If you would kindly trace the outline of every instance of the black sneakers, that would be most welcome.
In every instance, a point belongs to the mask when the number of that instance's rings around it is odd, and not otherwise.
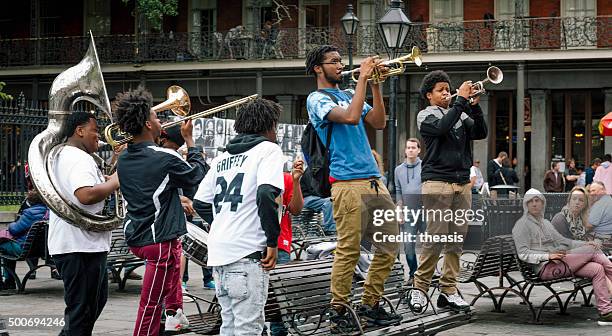
[[[464,312],[470,310],[470,305],[465,301],[463,299],[458,293],[450,294],[440,293],[437,302],[437,308],[449,308],[457,312]]]
[[[358,335],[360,331],[359,326],[356,324],[352,315],[347,313],[346,309],[340,309],[337,311],[335,309],[331,309],[330,326],[329,326],[331,334],[350,335],[354,334]],[[367,322],[360,317],[360,322],[362,329],[366,327]]]
[[[373,308],[366,304],[362,304],[358,310],[358,316],[365,318],[369,325],[387,326],[399,323],[402,319],[402,316],[391,312],[388,312],[377,303]]]

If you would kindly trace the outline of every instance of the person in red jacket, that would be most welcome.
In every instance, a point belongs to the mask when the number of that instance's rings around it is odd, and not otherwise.
[[[278,241],[278,253],[277,264],[285,264],[290,262],[291,258],[292,226],[291,215],[297,215],[302,211],[304,203],[303,197],[300,185],[300,180],[304,172],[303,161],[300,157],[293,162],[293,167],[291,173],[284,172],[284,192],[282,196],[283,212],[280,224],[281,229]],[[284,336],[288,334],[282,322],[271,322],[270,328],[271,336]]]

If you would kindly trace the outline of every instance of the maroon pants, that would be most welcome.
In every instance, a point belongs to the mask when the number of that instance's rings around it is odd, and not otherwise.
[[[182,292],[180,280],[180,259],[182,251],[181,244],[178,239],[141,247],[132,247],[130,248],[134,255],[146,261],[146,268],[142,286],[140,302],[133,335],[138,336],[159,335],[160,322],[162,311],[162,303],[164,303],[166,309],[175,310],[182,307]]]

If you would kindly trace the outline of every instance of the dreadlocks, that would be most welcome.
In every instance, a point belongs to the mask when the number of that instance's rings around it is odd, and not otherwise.
[[[261,134],[266,132],[275,128],[279,120],[282,108],[279,104],[269,100],[259,98],[242,105],[241,105],[237,112],[237,117],[234,126],[234,128],[237,133],[248,134]]]
[[[323,45],[311,50],[308,54],[306,58],[306,72],[307,74],[316,76],[314,69],[315,66],[320,65],[324,60],[325,54],[332,52],[339,52],[338,48],[332,45]]]
[[[420,93],[425,100],[427,100],[426,94],[432,91],[437,83],[442,82],[446,82],[450,85],[450,79],[448,75],[444,71],[440,70],[436,70],[427,74],[423,79],[420,89]]]
[[[150,115],[152,104],[152,94],[146,90],[141,85],[137,89],[128,91],[124,93],[119,93],[116,97],[115,106],[119,127],[122,131],[132,135],[137,135],[141,134],[143,128]]]

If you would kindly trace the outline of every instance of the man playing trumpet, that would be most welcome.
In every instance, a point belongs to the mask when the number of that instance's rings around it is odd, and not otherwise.
[[[439,308],[449,307],[454,310],[462,311],[469,310],[469,306],[458,293],[456,287],[456,279],[459,272],[459,258],[462,252],[463,238],[468,228],[464,210],[471,208],[470,168],[472,164],[472,155],[471,140],[479,140],[487,137],[487,128],[476,92],[476,87],[469,81],[462,83],[458,90],[457,99],[451,105],[450,77],[441,70],[431,72],[424,77],[420,91],[421,95],[431,103],[417,115],[417,125],[425,145],[426,151],[423,159],[421,176],[424,209],[428,212],[426,236],[445,236],[458,239],[446,239],[447,243],[440,243],[435,239],[422,241],[422,250],[418,269],[415,275],[414,285],[417,290],[411,291],[410,305],[414,311],[420,312],[426,308],[428,302],[425,296],[428,290],[438,259],[443,247],[445,251],[444,264],[440,281],[440,295],[437,302]],[[444,211],[450,209],[460,217],[454,217],[449,221],[444,217],[429,214],[431,209]],[[467,100],[474,96],[472,103]]]
[[[377,67],[382,67],[379,59],[368,57],[360,64],[360,74],[355,91],[342,91],[337,87],[342,80],[341,72],[344,67],[337,47],[325,45],[311,51],[307,56],[306,65],[307,73],[313,75],[316,79],[318,90],[311,93],[307,99],[307,107],[310,120],[323,144],[327,141],[327,135],[331,134],[329,149],[331,193],[338,240],[331,277],[332,306],[338,314],[331,317],[331,333],[347,332],[346,327],[354,331],[359,329],[347,316],[345,307],[351,303],[350,296],[354,269],[360,255],[360,244],[362,238],[371,240],[376,233],[399,235],[398,221],[388,221],[379,226],[374,225],[369,216],[362,218],[362,214],[370,214],[376,209],[395,209],[394,204],[387,189],[380,179],[381,175],[371,152],[365,128],[366,122],[376,129],[383,129],[386,123],[384,103],[379,83],[370,82],[373,98],[373,107],[365,102],[368,80]],[[400,245],[396,243],[376,244],[377,249],[366,280],[362,303],[358,310],[361,324],[389,325],[401,321],[401,316],[386,311],[379,305],[384,289],[384,283],[389,275]],[[345,325],[344,330],[339,330],[341,325]],[[328,133],[330,126],[333,130]]]

